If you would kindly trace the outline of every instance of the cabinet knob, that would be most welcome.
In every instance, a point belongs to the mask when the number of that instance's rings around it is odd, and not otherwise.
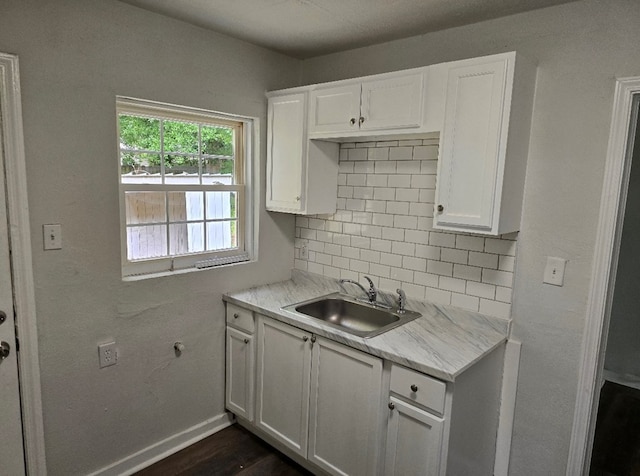
[[[309,337],[305,335],[305,336],[302,337],[303,341],[306,342],[308,341]]]
[[[245,338],[244,341],[245,344],[248,344],[249,343],[249,339]]]
[[[391,410],[394,410],[395,408],[395,404],[393,402],[389,402],[388,404],[388,408]]]
[[[355,125],[356,121],[356,119],[355,118],[351,118],[350,121],[349,121],[351,125]]]
[[[316,342],[316,337],[314,334],[311,338],[311,342],[314,343]]]
[[[233,316],[236,320],[239,316],[239,315],[238,313],[234,313]]]
[[[412,392],[417,392],[418,390],[418,386],[414,384],[413,383],[410,387]]]
[[[299,197],[298,195],[296,198],[296,201],[300,201],[301,199],[300,195]]]
[[[362,115],[359,119],[359,125],[362,125],[365,121],[365,119]]]
[[[443,212],[444,210],[444,206],[442,205],[438,205],[437,207],[437,211],[439,212]]]

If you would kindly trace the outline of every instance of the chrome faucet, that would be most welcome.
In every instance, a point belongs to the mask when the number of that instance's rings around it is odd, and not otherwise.
[[[377,302],[377,298],[378,292],[372,280],[367,276],[363,277],[368,281],[369,285],[369,289],[366,289],[363,285],[358,282],[354,280],[348,279],[340,279],[339,283],[349,283],[354,284],[361,288],[366,295],[369,303],[376,305],[380,305]]]

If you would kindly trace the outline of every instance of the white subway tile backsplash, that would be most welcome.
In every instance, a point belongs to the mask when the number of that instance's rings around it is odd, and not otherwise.
[[[413,160],[413,147],[398,146],[400,147],[394,147],[389,149],[389,160]]]
[[[485,268],[498,269],[498,255],[471,251],[469,254],[469,259],[468,264],[474,266]]]
[[[296,218],[294,268],[331,277],[361,280],[364,274],[369,275],[380,289],[391,292],[401,286],[409,296],[503,317],[509,317],[517,240],[517,233],[494,238],[432,230],[438,151],[438,137],[424,139],[341,144],[336,214]],[[307,259],[300,259],[302,245],[307,245]]]
[[[388,187],[401,188],[407,188],[411,187],[411,175],[390,175],[388,179]]]

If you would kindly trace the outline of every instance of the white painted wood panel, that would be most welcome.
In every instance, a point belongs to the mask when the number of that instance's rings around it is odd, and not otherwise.
[[[309,406],[309,388],[311,369],[311,355],[310,334],[295,328],[259,315],[257,337],[257,381],[256,426],[297,454],[305,457],[307,453]]]
[[[254,367],[254,344],[252,336],[238,330],[228,327],[226,333],[226,406],[228,410],[239,416],[251,421],[253,420],[255,372]]]
[[[449,74],[443,132],[441,143],[441,154],[437,193],[437,205],[443,206],[443,211],[436,214],[435,224],[474,230],[491,231],[494,221],[494,213],[499,212],[500,205],[497,185],[502,183],[500,175],[503,164],[503,128],[507,126],[503,121],[508,60],[504,59],[478,64],[463,65],[451,68]]]
[[[414,406],[391,396],[390,401],[395,408],[389,410],[389,418],[384,475],[389,476],[434,476],[439,474],[441,465],[440,456],[444,424],[444,420]]]
[[[411,128],[420,127],[423,121],[423,73],[421,72],[386,79],[362,82],[361,114],[362,118],[360,126],[360,130],[369,130]]]
[[[358,120],[360,116],[361,85],[358,83],[343,86],[319,88],[311,91],[310,98],[309,133],[323,133],[349,131],[358,131]]]
[[[332,474],[349,475],[376,475],[378,422],[381,409],[382,381],[382,360],[372,356],[319,337],[314,345],[312,371],[309,450],[308,459]]]
[[[267,198],[266,203],[267,209],[286,209],[294,212],[302,210],[304,206],[303,199],[306,173],[305,164],[306,145],[305,128],[306,94],[293,94],[291,95],[273,97],[268,99],[268,135]]]

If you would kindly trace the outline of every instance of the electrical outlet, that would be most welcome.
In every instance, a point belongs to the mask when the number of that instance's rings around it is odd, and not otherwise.
[[[300,250],[300,259],[304,259],[304,260],[308,259],[308,246],[305,242],[305,244],[303,244]]]
[[[115,342],[111,342],[98,345],[99,359],[99,367],[102,368],[110,366],[117,364],[118,356],[118,350]]]

